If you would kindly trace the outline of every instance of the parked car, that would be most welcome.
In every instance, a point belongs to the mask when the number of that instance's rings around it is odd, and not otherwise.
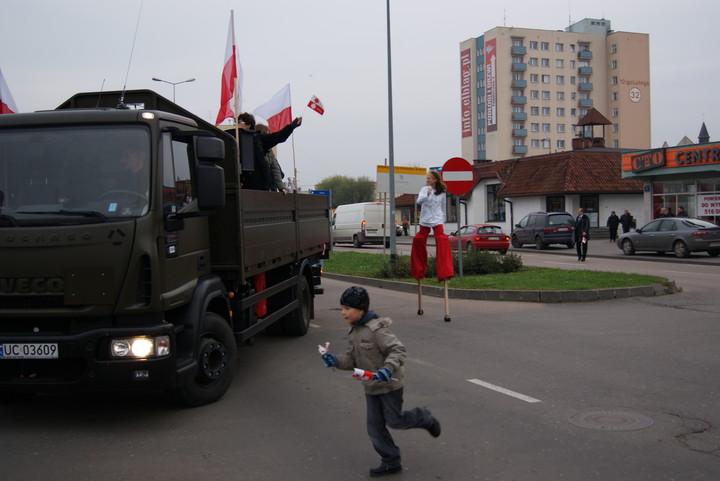
[[[649,222],[641,228],[621,235],[617,241],[617,245],[625,255],[632,255],[637,251],[654,251],[659,253],[672,252],[678,257],[686,257],[692,252],[706,252],[712,257],[720,256],[720,227],[710,222],[691,218],[660,218]]]
[[[488,224],[476,224],[463,226],[458,232],[453,232],[448,236],[451,249],[457,249],[459,244],[468,250],[475,249],[490,250],[497,251],[503,255],[507,253],[509,246],[510,237],[502,231],[500,226]]]
[[[511,237],[511,243],[514,248],[519,248],[526,244],[534,244],[537,249],[543,249],[552,244],[565,244],[569,249],[575,246],[573,238],[574,219],[568,212],[533,212],[522,218],[519,223],[515,224]]]

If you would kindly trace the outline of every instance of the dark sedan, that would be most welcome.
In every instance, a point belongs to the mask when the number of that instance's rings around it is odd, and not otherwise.
[[[474,249],[491,250],[498,251],[502,255],[506,254],[510,243],[510,237],[502,231],[501,226],[487,224],[464,225],[458,232],[453,232],[448,236],[451,249],[457,249],[459,238],[461,247],[469,249]]]
[[[686,257],[692,252],[706,252],[712,257],[720,255],[720,227],[712,223],[698,219],[684,218],[660,218],[652,221],[636,231],[623,234],[617,239],[617,244],[625,255],[632,255],[637,251],[654,251],[659,253],[672,252],[678,257]]]

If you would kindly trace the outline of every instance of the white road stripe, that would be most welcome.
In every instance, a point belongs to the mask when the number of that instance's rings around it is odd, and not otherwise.
[[[507,389],[476,379],[468,379],[467,381],[507,395],[521,400],[530,403],[535,403],[542,402],[541,400],[530,397]]]
[[[312,323],[309,323],[309,326],[315,328],[321,328],[322,326]]]

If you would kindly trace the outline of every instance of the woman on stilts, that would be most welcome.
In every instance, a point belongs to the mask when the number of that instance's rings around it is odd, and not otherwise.
[[[444,232],[443,224],[446,217],[446,188],[438,171],[433,170],[428,173],[426,180],[426,186],[422,188],[418,195],[417,204],[421,205],[421,212],[419,221],[420,227],[418,232],[413,239],[411,254],[411,277],[418,280],[419,298],[421,300],[421,281],[425,276],[427,269],[427,239],[431,228],[435,237],[437,277],[438,282],[446,281],[454,276],[454,271],[448,237]],[[419,304],[418,314],[422,314],[421,302]]]

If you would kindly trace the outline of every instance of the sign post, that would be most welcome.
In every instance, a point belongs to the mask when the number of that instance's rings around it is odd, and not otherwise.
[[[456,195],[458,234],[461,227],[461,220],[460,197],[472,189],[473,185],[473,169],[471,164],[463,158],[458,157],[454,157],[445,162],[442,168],[442,175],[443,181],[446,185],[449,192]],[[460,280],[463,278],[462,255],[461,237],[458,235],[458,240],[457,244],[458,250],[458,267]]]

